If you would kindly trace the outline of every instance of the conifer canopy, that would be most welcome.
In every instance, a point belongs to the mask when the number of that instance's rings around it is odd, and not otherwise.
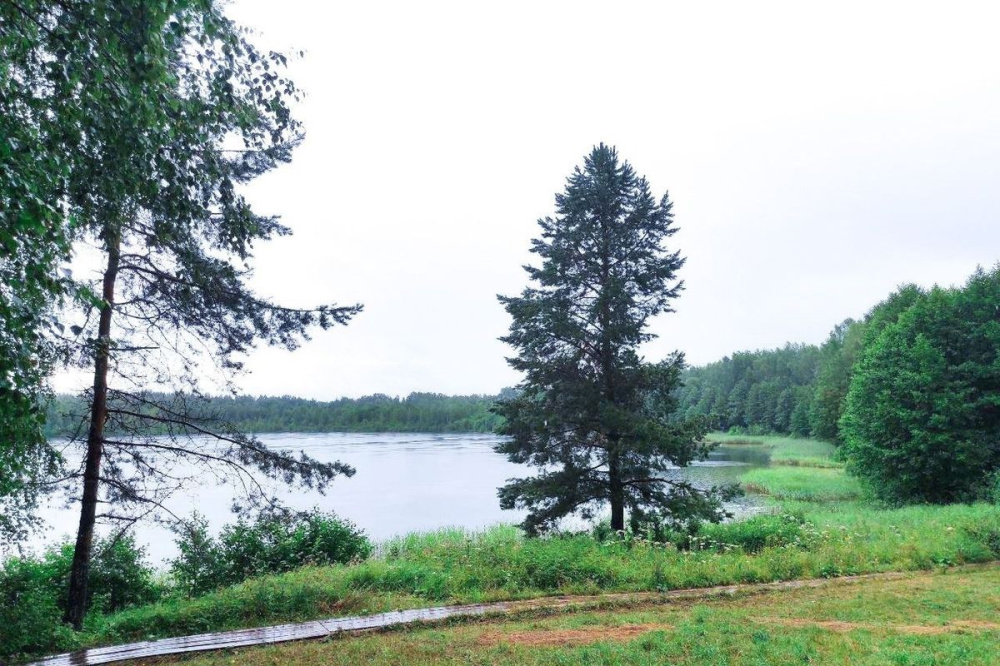
[[[542,259],[540,266],[525,266],[532,284],[518,296],[498,297],[513,320],[505,341],[518,351],[508,362],[525,376],[516,397],[498,403],[496,410],[506,419],[500,431],[511,438],[496,447],[512,461],[541,468],[535,477],[511,480],[498,492],[504,509],[523,508],[529,512],[523,526],[530,534],[553,527],[562,518],[574,513],[588,519],[610,504],[612,529],[623,530],[626,508],[634,525],[649,519],[676,523],[720,516],[720,493],[701,490],[673,475],[672,470],[708,455],[702,422],[671,419],[676,406],[674,395],[684,364],[684,355],[676,351],[657,364],[644,362],[638,347],[654,338],[647,326],[651,317],[668,311],[684,286],[676,275],[685,262],[678,251],[665,248],[665,243],[675,232],[670,197],[654,198],[648,183],[610,147],[600,144],[574,170],[563,193],[556,196],[556,216],[540,219],[541,237],[532,241],[531,251]]]

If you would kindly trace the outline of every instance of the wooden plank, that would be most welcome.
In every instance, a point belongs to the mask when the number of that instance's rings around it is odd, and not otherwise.
[[[211,633],[149,641],[92,649],[52,656],[33,663],[46,666],[75,666],[103,664],[126,660],[189,652],[215,650],[276,643],[322,637],[344,632],[369,630],[418,622],[433,621],[457,616],[478,615],[506,610],[510,604],[503,602],[495,604],[441,607],[396,611],[368,616],[355,616],[302,623],[216,633]]]

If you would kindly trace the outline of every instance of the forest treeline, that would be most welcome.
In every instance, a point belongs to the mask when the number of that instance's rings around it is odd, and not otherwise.
[[[677,392],[679,404],[678,417],[704,416],[708,418],[713,429],[749,434],[788,434],[837,442],[841,440],[840,424],[855,367],[866,346],[872,343],[882,331],[926,292],[914,285],[904,285],[860,319],[848,319],[836,325],[822,345],[788,344],[779,349],[737,352],[716,362],[686,370],[684,384]]]
[[[492,432],[501,418],[489,411],[497,396],[482,395],[450,396],[440,394],[414,392],[403,398],[377,394],[354,399],[344,398],[333,401],[319,401],[293,397],[246,396],[213,398],[207,404],[213,418],[232,425],[242,431],[257,433],[286,432],[423,432],[439,433],[460,432]],[[79,397],[60,395],[49,405],[45,434],[49,437],[68,437],[80,432],[85,432],[83,415],[87,413],[86,402]]]
[[[777,350],[738,353],[706,366],[687,370],[685,384],[677,394],[680,416],[707,417],[713,427],[755,434],[782,433],[811,436],[838,443],[848,471],[866,482],[879,498],[895,502],[923,502],[942,503],[1000,499],[1000,265],[989,271],[977,269],[961,287],[923,289],[913,285],[903,285],[859,320],[840,323],[821,346],[789,345]]]

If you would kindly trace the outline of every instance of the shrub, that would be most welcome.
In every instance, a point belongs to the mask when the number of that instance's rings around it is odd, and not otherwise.
[[[637,540],[655,544],[671,544],[681,551],[711,551],[724,552],[738,549],[750,554],[758,553],[767,547],[781,547],[791,545],[804,545],[806,541],[805,527],[807,523],[802,513],[789,514],[764,514],[737,521],[718,523],[703,522],[684,529],[671,528],[653,516],[632,525],[630,530],[623,533],[617,533],[611,530],[608,521],[601,521],[592,528],[590,536],[599,543],[619,542],[627,546]]]
[[[866,481],[881,499],[896,502],[946,503],[989,498],[990,476],[1000,471],[1000,412],[997,408],[1000,391],[1000,329],[996,305],[1000,298],[1000,267],[990,272],[977,271],[960,290],[936,288],[914,302],[866,346],[852,379],[841,424],[845,440],[843,453],[849,471]]]
[[[990,518],[976,521],[969,524],[965,524],[961,528],[965,535],[971,538],[973,542],[980,545],[985,548],[991,553],[993,557],[1000,557],[1000,518],[995,515]]]
[[[209,532],[207,519],[196,513],[174,530],[179,534],[175,542],[181,555],[171,562],[170,571],[177,586],[189,596],[199,596],[225,584],[229,580],[220,546]]]
[[[21,656],[40,652],[60,645],[73,632],[57,630],[61,623],[62,611],[60,607],[61,596],[64,592],[68,568],[58,555],[58,551],[52,549],[42,558],[25,557],[7,559],[0,569],[0,654],[7,656]]]
[[[334,514],[314,510],[306,512],[275,510],[262,513],[253,523],[242,520],[224,527],[217,540],[210,536],[204,519],[196,515],[180,530],[178,544],[180,556],[171,563],[171,571],[179,585],[188,595],[196,596],[222,586],[234,584],[258,575],[285,572],[308,564],[325,565],[366,559],[372,552],[371,542],[354,524],[340,519]]]
[[[73,550],[71,542],[50,547],[42,556],[26,556],[7,559],[0,569],[0,655],[18,656],[74,647],[77,642],[73,632],[62,623]],[[88,585],[88,608],[90,613],[110,612],[155,601],[162,595],[162,587],[155,582],[152,569],[145,559],[145,549],[136,546],[133,536],[125,535],[117,539],[102,538],[95,541]]]
[[[100,539],[95,543],[88,584],[89,606],[92,611],[114,612],[129,607],[154,602],[164,594],[164,587],[156,581],[154,570],[146,560],[146,548],[136,545],[133,535],[127,534],[117,539]],[[71,563],[72,551],[67,545],[63,549]]]

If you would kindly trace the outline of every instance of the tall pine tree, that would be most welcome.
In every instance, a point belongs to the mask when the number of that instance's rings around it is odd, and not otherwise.
[[[496,448],[513,462],[540,467],[537,477],[510,480],[499,492],[503,508],[525,508],[529,512],[523,526],[530,534],[553,527],[560,518],[576,513],[587,519],[610,504],[612,529],[624,530],[627,509],[633,524],[652,516],[675,524],[702,518],[719,519],[720,494],[699,489],[669,472],[707,454],[702,422],[669,420],[676,406],[674,395],[685,360],[677,351],[656,365],[643,362],[638,346],[654,338],[646,326],[651,317],[668,311],[684,285],[675,276],[685,262],[677,251],[668,251],[662,243],[674,234],[672,204],[666,194],[657,202],[644,178],[638,177],[628,162],[619,162],[616,149],[600,144],[568,180],[565,192],[556,196],[557,216],[540,219],[541,238],[533,240],[531,251],[542,259],[540,267],[524,267],[534,284],[515,297],[498,297],[513,319],[509,334],[502,339],[519,351],[508,363],[524,375],[517,397],[500,402],[496,409],[506,420],[500,432],[511,437]]]

